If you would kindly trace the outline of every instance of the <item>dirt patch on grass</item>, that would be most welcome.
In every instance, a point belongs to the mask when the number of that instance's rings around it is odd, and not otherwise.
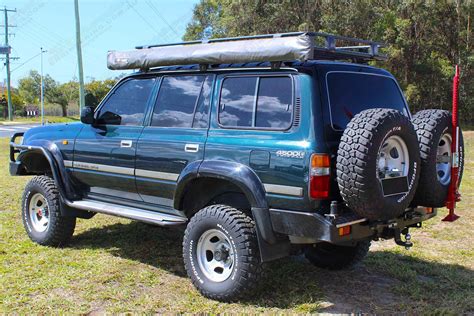
[[[326,300],[322,305],[320,312],[335,313],[357,313],[379,313],[397,310],[397,307],[405,303],[405,298],[398,296],[392,292],[392,288],[399,285],[400,281],[394,278],[378,273],[370,271],[363,265],[361,265],[347,272],[339,272],[321,273],[321,278],[320,283],[325,294]]]

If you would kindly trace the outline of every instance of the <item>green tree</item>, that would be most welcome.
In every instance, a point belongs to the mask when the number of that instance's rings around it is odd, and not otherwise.
[[[245,0],[236,1],[228,0],[202,0],[194,7],[194,14],[184,36],[185,41],[203,38],[206,30],[210,37],[238,36],[296,31],[323,31],[353,37],[365,38],[384,42],[389,45],[385,50],[390,57],[387,62],[375,64],[392,72],[399,81],[406,95],[413,112],[426,108],[450,108],[451,100],[451,84],[455,63],[460,64],[462,71],[460,95],[461,116],[464,121],[474,124],[474,101],[471,96],[474,91],[474,61],[472,19],[474,12],[474,0],[437,1],[391,0],[342,0],[338,1],[316,0],[281,1]]]
[[[59,88],[61,92],[64,96],[67,101],[68,105],[69,106],[73,105],[77,105],[79,100],[79,82],[77,81],[72,80],[72,81],[67,82],[60,85]]]
[[[41,76],[36,70],[32,70],[27,77],[20,79],[18,89],[20,97],[27,103],[32,104],[40,104],[41,82]],[[45,102],[53,103],[57,104],[61,106],[63,116],[67,116],[67,112],[68,100],[66,96],[62,93],[61,89],[61,85],[57,82],[49,75],[43,76],[44,92],[44,96]]]
[[[62,84],[56,81],[47,74],[44,78],[44,85],[45,101],[51,103],[59,105],[61,108],[63,116],[67,116],[69,106],[78,106],[79,98],[79,84],[75,79]],[[41,75],[33,69],[28,76],[19,80],[18,94],[23,104],[34,104],[39,105],[40,101]],[[105,96],[120,78],[122,76],[118,76],[116,79],[95,80],[95,79],[85,85],[85,92],[93,97],[92,99],[88,98],[94,104],[88,104],[95,107]]]
[[[115,79],[95,80],[95,79],[85,85],[85,91],[87,96],[86,105],[89,106],[96,107],[100,102],[106,95],[115,84],[118,81]]]
[[[222,27],[222,8],[229,4],[229,1],[221,0],[210,0],[206,1],[203,1],[195,6],[192,21],[188,25],[184,36],[184,40],[190,40],[201,39],[205,37],[211,37],[215,38],[222,37],[227,34],[226,30]]]

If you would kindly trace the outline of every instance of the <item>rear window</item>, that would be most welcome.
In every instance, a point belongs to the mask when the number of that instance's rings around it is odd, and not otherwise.
[[[191,127],[197,102],[201,92],[205,76],[168,76],[163,78],[155,105],[151,126],[164,127]]]
[[[352,118],[361,111],[372,108],[386,108],[395,109],[407,115],[408,115],[403,97],[395,81],[389,77],[379,75],[358,73],[340,72],[335,72],[327,74],[327,83],[332,125],[335,130],[343,130]]]

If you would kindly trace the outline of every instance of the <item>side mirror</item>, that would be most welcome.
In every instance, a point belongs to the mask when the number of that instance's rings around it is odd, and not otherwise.
[[[82,110],[81,115],[81,122],[85,124],[89,124],[90,125],[94,123],[94,109],[91,107],[86,107]]]

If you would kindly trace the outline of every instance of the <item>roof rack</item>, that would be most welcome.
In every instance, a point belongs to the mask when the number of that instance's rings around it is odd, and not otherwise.
[[[207,67],[208,65],[228,63],[257,62],[267,61],[277,63],[293,61],[297,60],[301,61],[322,59],[327,60],[348,60],[358,63],[365,63],[372,60],[386,60],[387,56],[380,54],[379,49],[385,45],[378,42],[318,32],[293,32],[289,33],[272,34],[212,39],[208,39],[167,44],[147,45],[137,46],[135,51],[122,52],[112,51],[108,53],[108,68],[113,69],[141,69],[146,70],[152,67],[176,65],[197,64]]]

